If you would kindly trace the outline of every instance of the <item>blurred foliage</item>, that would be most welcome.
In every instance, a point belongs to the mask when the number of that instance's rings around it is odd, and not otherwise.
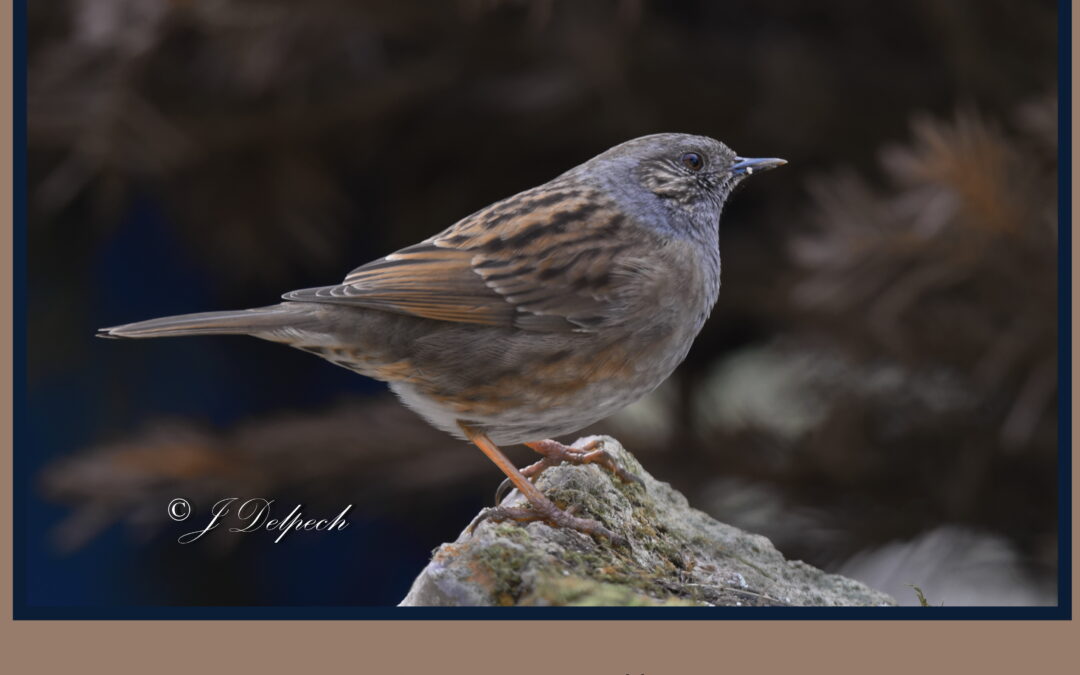
[[[755,411],[724,400],[715,409],[735,408],[734,420],[703,425],[715,454],[715,471],[745,478],[714,497],[716,509],[740,502],[729,493],[769,491],[756,502],[776,501],[802,515],[787,525],[758,522],[784,549],[813,559],[846,557],[870,543],[913,538],[930,523],[953,523],[1006,534],[1040,574],[1056,566],[1057,442],[1057,326],[1056,99],[1045,97],[1019,107],[1008,129],[967,110],[948,121],[916,117],[910,143],[886,145],[880,156],[886,182],[878,187],[853,170],[819,176],[811,184],[813,232],[791,238],[790,249],[795,266],[788,271],[790,329],[746,367],[721,369],[713,388],[731,391],[731,399],[780,371],[783,380]],[[794,429],[781,423],[806,419]]]
[[[146,536],[155,535],[168,520],[161,506],[179,494],[204,508],[226,495],[292,495],[314,510],[341,506],[342,497],[367,514],[378,513],[385,504],[397,504],[401,492],[414,494],[411,509],[437,508],[440,497],[436,489],[448,483],[469,483],[471,489],[483,491],[486,465],[460,461],[468,449],[428,425],[416,424],[412,413],[392,399],[373,402],[342,404],[318,416],[290,414],[244,424],[223,434],[180,420],[160,420],[126,439],[60,460],[43,477],[40,488],[51,499],[71,505],[76,511],[54,534],[56,544],[64,551],[78,548],[115,521],[124,521]],[[218,543],[234,545],[236,539],[222,538]]]
[[[924,118],[916,120],[912,145],[886,148],[881,157],[890,185],[886,191],[876,191],[855,175],[820,177],[810,188],[819,209],[816,219],[820,232],[796,241],[792,250],[805,275],[795,289],[797,304],[819,322],[814,328],[832,342],[860,343],[864,351],[897,359],[910,368],[943,367],[969,380],[965,384],[1000,423],[999,444],[1010,450],[1028,446],[1040,432],[1037,444],[1052,455],[1056,451],[1053,403],[1057,369],[1057,195],[1056,98],[1024,106],[1020,130],[1011,135],[972,112],[959,114],[951,124]]]
[[[106,358],[89,334],[100,324],[145,316],[93,316],[104,250],[124,236],[139,202],[153,203],[220,304],[178,311],[265,304],[287,289],[333,282],[364,261],[425,237],[494,200],[543,181],[619,141],[656,131],[712,134],[746,155],[784,156],[791,164],[735,195],[721,226],[724,283],[719,304],[683,367],[658,396],[590,431],[614,432],[648,467],[718,517],[764,532],[788,555],[832,567],[862,551],[953,523],[999,533],[1039,575],[1050,578],[1056,556],[1056,4],[984,0],[895,2],[556,2],[552,0],[368,1],[64,0],[29,5],[30,386]],[[75,442],[85,450],[49,467],[39,481],[47,496],[75,507],[58,535],[72,549],[117,519],[160,527],[164,495],[260,491],[337,504],[355,501],[363,513],[413,512],[468,494],[485,498],[499,478],[478,454],[426,427],[389,399],[369,399],[283,418],[275,409],[239,425],[213,429],[202,419],[149,423],[142,432],[114,420]],[[137,403],[120,400],[127,365],[106,388],[118,420]],[[752,422],[738,420],[756,390],[764,402]],[[156,287],[151,261],[145,285],[165,298],[182,290]],[[223,365],[221,380],[252,375]]]

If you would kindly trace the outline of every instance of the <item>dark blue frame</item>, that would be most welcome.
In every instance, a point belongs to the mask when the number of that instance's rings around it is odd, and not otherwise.
[[[659,619],[823,619],[844,620],[943,619],[962,620],[1071,619],[1072,570],[1071,388],[1058,385],[1059,426],[1058,603],[1056,607],[920,607],[887,608],[769,607],[601,608],[514,607],[508,608],[467,607],[459,608],[198,606],[32,607],[26,604],[25,516],[28,482],[18,478],[26,476],[27,465],[18,451],[25,434],[27,367],[27,118],[27,7],[26,0],[16,0],[13,7],[14,29],[14,126],[13,299],[14,337],[13,388],[14,403],[13,464],[14,485],[13,504],[13,619],[361,619],[365,620],[498,619],[652,620]],[[1058,0],[1058,166],[1059,382],[1071,382],[1071,152],[1071,6],[1069,0]]]

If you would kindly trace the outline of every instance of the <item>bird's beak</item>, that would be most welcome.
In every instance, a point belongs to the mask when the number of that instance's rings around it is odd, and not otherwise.
[[[737,175],[750,175],[756,172],[764,171],[778,167],[787,163],[786,160],[777,158],[748,158],[736,157],[735,162],[729,169],[730,172]]]

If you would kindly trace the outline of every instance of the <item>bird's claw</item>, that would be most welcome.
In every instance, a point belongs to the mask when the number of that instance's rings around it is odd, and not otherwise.
[[[551,440],[524,443],[529,448],[542,455],[542,459],[522,469],[521,473],[534,482],[545,469],[564,463],[578,465],[595,464],[615,475],[623,482],[644,485],[643,479],[621,467],[611,454],[602,449],[603,442],[597,438],[579,449]],[[513,486],[509,479],[505,479],[496,490],[495,503],[497,506]]]

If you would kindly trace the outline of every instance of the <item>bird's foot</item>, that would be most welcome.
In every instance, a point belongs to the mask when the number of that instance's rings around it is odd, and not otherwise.
[[[546,469],[565,462],[577,465],[596,464],[615,475],[623,482],[645,484],[639,477],[621,467],[611,455],[600,447],[604,444],[598,439],[592,441],[580,448],[566,445],[553,440],[545,440],[523,443],[529,448],[542,455],[542,459],[522,469],[521,473],[533,482]],[[497,505],[513,485],[508,478],[497,489],[495,501]]]
[[[524,522],[540,520],[556,528],[569,528],[591,536],[598,536],[606,538],[617,545],[628,546],[628,541],[610,530],[598,521],[576,517],[569,512],[561,510],[534,485],[526,476],[521,473],[491,440],[487,435],[467,422],[457,421],[465,435],[499,467],[513,484],[529,502],[531,508],[511,507],[497,507],[485,510],[469,527],[467,531],[471,533],[480,522],[487,519],[498,521],[509,520]],[[591,447],[579,451],[587,454],[593,451]],[[563,450],[574,450],[563,445]],[[537,469],[534,473],[539,473],[543,469]]]
[[[577,465],[596,464],[614,474],[623,482],[644,484],[639,477],[621,467],[611,454],[602,449],[603,442],[597,438],[580,448],[565,445],[553,440],[547,440],[525,443],[527,447],[544,456],[543,459],[522,470],[523,474],[532,480],[548,467],[555,466],[564,462]]]
[[[626,539],[610,530],[599,521],[573,516],[574,505],[566,510],[559,509],[554,503],[544,497],[542,502],[530,502],[530,507],[506,507],[500,506],[485,509],[467,529],[471,533],[484,519],[496,522],[511,521],[524,523],[528,522],[541,521],[556,528],[568,528],[588,535],[606,538],[617,546],[629,546]]]

